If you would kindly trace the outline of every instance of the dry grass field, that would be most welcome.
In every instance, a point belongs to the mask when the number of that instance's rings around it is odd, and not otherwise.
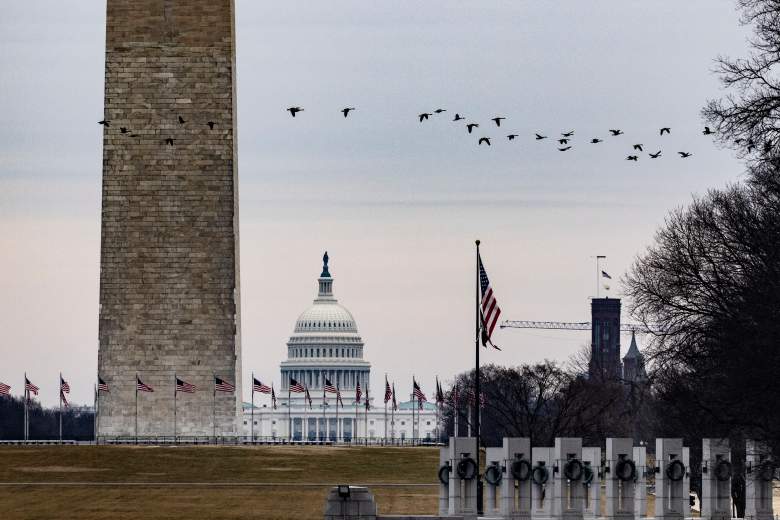
[[[438,465],[438,451],[432,448],[260,447],[130,447],[108,446],[48,446],[44,447],[0,447],[0,518],[4,520],[29,519],[200,519],[321,519],[325,495],[331,485],[346,483],[371,485],[381,512],[434,514],[437,506],[436,470]],[[381,484],[412,484],[408,486],[385,486]]]

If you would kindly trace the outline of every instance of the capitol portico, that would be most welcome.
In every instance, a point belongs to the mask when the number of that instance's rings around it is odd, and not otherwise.
[[[339,304],[333,293],[333,278],[329,271],[329,257],[325,252],[322,271],[318,279],[318,293],[312,304],[298,318],[287,344],[287,359],[280,363],[281,384],[276,393],[278,408],[274,409],[267,395],[255,394],[255,405],[244,403],[243,434],[259,439],[263,438],[316,441],[320,440],[349,442],[355,439],[392,440],[424,439],[434,440],[437,433],[437,406],[424,402],[421,409],[411,399],[411,392],[400,391],[397,397],[399,409],[394,411],[389,402],[385,416],[384,395],[384,380],[372,388],[370,375],[371,365],[364,357],[364,343],[358,331],[356,322],[349,310]],[[331,392],[324,396],[325,379],[340,390],[343,406],[337,406],[336,395]],[[290,385],[292,380],[308,388],[311,404],[306,401],[304,393],[291,392]],[[358,406],[355,401],[356,388],[359,383],[364,401]],[[368,411],[365,407],[365,398],[368,393],[371,405]]]

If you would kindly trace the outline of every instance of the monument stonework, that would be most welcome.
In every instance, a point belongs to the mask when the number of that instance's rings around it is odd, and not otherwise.
[[[235,65],[234,0],[107,0],[105,115],[111,126],[104,126],[98,374],[110,388],[99,396],[98,430],[100,436],[129,435],[138,435],[174,435],[174,415],[178,435],[236,435],[241,404],[241,367]],[[174,414],[174,375],[198,387],[196,393],[179,393]],[[214,392],[214,375],[236,385],[236,393]],[[138,394],[136,415],[136,375],[155,392]]]

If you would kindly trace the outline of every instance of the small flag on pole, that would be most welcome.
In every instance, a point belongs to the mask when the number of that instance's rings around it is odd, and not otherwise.
[[[229,393],[235,391],[235,386],[232,384],[224,380],[217,376],[214,377],[215,383],[215,390],[221,392],[225,392]]]
[[[295,393],[303,393],[304,391],[304,387],[298,381],[293,378],[290,379],[290,384],[289,388],[290,392]]]
[[[603,278],[609,279],[611,280],[612,278],[607,272],[602,270],[601,273]]]
[[[387,403],[391,399],[393,395],[393,391],[392,391],[389,383],[386,376],[386,382],[384,399],[384,403]]]
[[[70,393],[70,387],[68,383],[60,376],[60,391],[64,393]]]
[[[395,411],[399,410],[398,409],[396,398],[396,394],[394,388],[394,384],[393,382],[392,389],[392,409]]]
[[[444,396],[442,388],[438,380],[438,377],[436,377],[436,401],[439,405],[443,403],[445,399]]]
[[[253,391],[259,393],[270,394],[272,390],[272,388],[262,383],[262,382],[255,378],[253,378]]]
[[[153,388],[143,383],[137,375],[137,391],[146,392],[154,392]]]
[[[369,391],[368,387],[366,388],[365,397],[365,407],[366,411],[370,410],[370,406]]]
[[[338,407],[339,403],[343,409],[343,404],[342,397],[338,383],[337,383],[336,387],[337,407]]]
[[[311,408],[312,410],[312,400],[309,391],[308,387],[305,387],[305,398],[308,402],[310,410]]]
[[[272,405],[274,410],[277,409],[277,402],[274,389],[272,383],[271,389],[271,393]]]
[[[357,404],[361,403],[362,393],[359,381],[358,380],[356,387],[356,389],[355,400]]]
[[[10,391],[11,387],[9,385],[2,383],[0,383],[0,395],[10,395]]]
[[[99,392],[110,393],[109,388],[106,382],[99,376],[98,377],[98,390]]]
[[[176,392],[193,393],[196,391],[197,387],[177,377],[176,380]]]
[[[427,399],[425,395],[422,391],[416,380],[413,379],[413,394],[418,400],[423,402],[427,401]]]
[[[336,393],[336,388],[328,378],[325,378],[324,392],[329,393]]]
[[[25,389],[29,392],[37,396],[40,388],[30,382],[29,379],[25,378]]]
[[[491,339],[493,331],[498,321],[501,311],[499,307],[481,259],[481,255],[478,256],[480,290],[481,296],[481,308],[480,315],[482,323],[482,342],[485,347],[488,343],[499,351],[500,349],[493,344]]]
[[[69,406],[69,404],[66,398],[65,393],[65,392],[61,390],[60,393],[60,397],[62,405],[66,408],[70,407]]]

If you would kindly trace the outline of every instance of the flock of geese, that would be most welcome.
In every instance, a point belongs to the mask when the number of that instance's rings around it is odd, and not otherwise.
[[[573,148],[573,138],[575,131],[571,130],[561,133],[559,137],[552,137],[557,143],[556,149],[561,152],[567,152]],[[418,123],[423,123],[448,111],[442,108],[438,108],[430,112],[424,112],[417,115]],[[644,153],[644,144],[638,142],[632,146],[632,151],[625,160],[639,162],[640,154]],[[485,145],[491,147],[494,137],[482,136],[477,139],[477,146]],[[473,134],[475,129],[481,128],[478,122],[465,122],[465,128],[468,134]],[[142,137],[126,127],[119,127],[120,134],[130,137]],[[297,106],[292,106],[286,109],[294,119],[298,113],[304,112],[304,108]],[[507,118],[503,116],[497,116],[490,119],[497,128],[501,128],[502,124]],[[344,107],[340,111],[346,119],[357,108],[353,107]],[[610,138],[625,135],[622,129],[609,129]],[[650,159],[657,159],[662,157],[662,149],[652,153],[646,153]],[[659,136],[671,135],[671,127],[664,127],[659,130]],[[456,112],[451,122],[467,121],[465,117]],[[551,137],[536,132],[533,137],[537,141],[545,140]],[[164,145],[173,147],[176,139],[168,137],[163,140]],[[691,157],[692,153],[684,151],[680,151],[676,153],[683,159]],[[590,144],[596,145],[605,141],[598,137],[594,137],[589,140]],[[510,133],[505,136],[508,141],[513,141],[521,135],[514,133]],[[716,133],[706,126],[701,133],[706,136]],[[111,121],[105,119],[97,122],[107,128],[111,126]],[[217,123],[213,121],[208,121],[204,124],[213,131]],[[188,123],[182,116],[178,116],[178,123],[183,126]],[[748,143],[749,147],[755,148],[754,144]]]
[[[561,133],[557,140],[557,148],[561,153],[573,149],[573,137],[576,131],[572,130]],[[420,124],[434,117],[448,111],[442,108],[438,108],[430,112],[419,113],[417,117]],[[633,153],[634,152],[644,153],[644,145],[636,142],[633,146],[633,152],[625,160],[639,162],[640,155]],[[477,144],[491,146],[493,138],[488,136],[482,136],[477,139]],[[293,118],[305,109],[299,106],[293,106],[286,109]],[[468,133],[472,134],[476,128],[480,127],[480,123],[468,122],[464,124]],[[501,127],[502,121],[508,119],[502,115],[490,118],[497,128]],[[622,129],[609,129],[610,137],[617,137],[625,134]],[[353,107],[345,107],[340,111],[346,119],[351,112],[357,109]],[[659,130],[659,136],[671,135],[671,127],[664,127]],[[652,159],[656,159],[662,156],[662,149],[655,152],[646,154]],[[461,114],[456,113],[451,121],[456,122],[467,120]],[[681,151],[676,153],[683,159],[691,157],[693,153]],[[534,133],[536,141],[547,140],[550,136]],[[595,137],[590,139],[589,143],[594,145],[604,142],[602,138]],[[515,133],[510,133],[505,136],[510,142],[521,136]],[[702,135],[712,135],[716,133],[705,125]]]

